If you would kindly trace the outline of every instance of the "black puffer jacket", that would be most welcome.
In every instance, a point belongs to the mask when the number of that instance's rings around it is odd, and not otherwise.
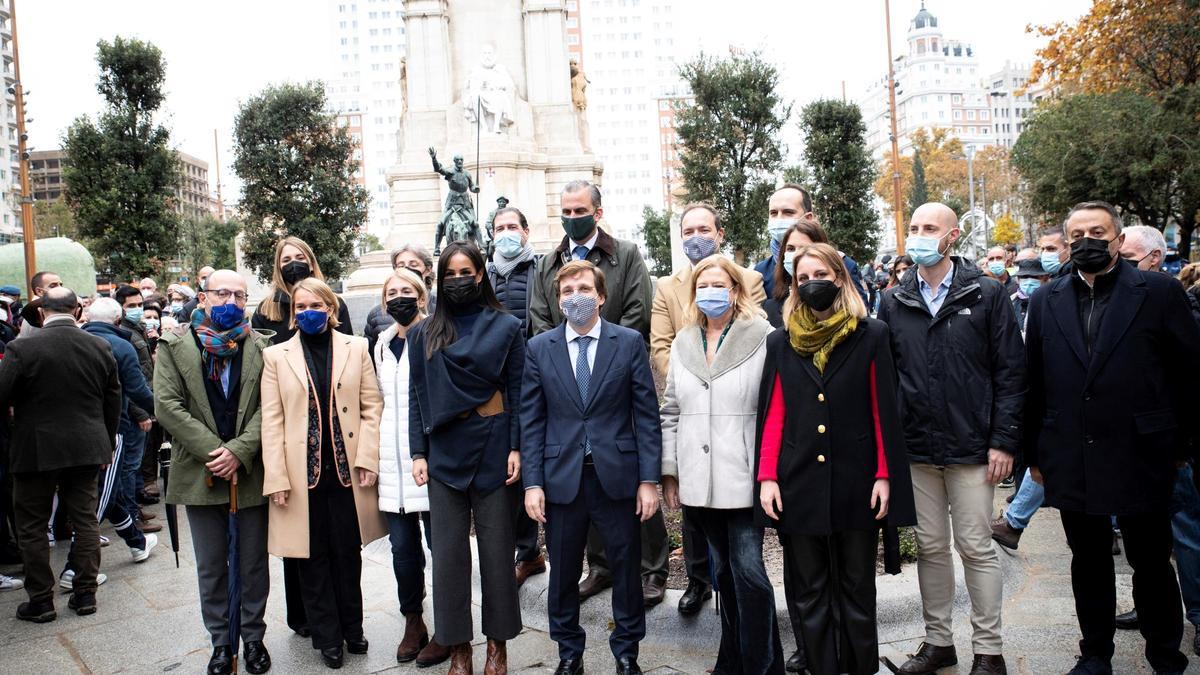
[[[890,325],[892,347],[900,382],[899,395],[910,461],[940,466],[956,464],[986,464],[988,450],[993,447],[1017,456],[1020,445],[1022,410],[1027,384],[1024,349],[1020,330],[1009,297],[1001,283],[983,275],[973,264],[954,256],[954,275],[946,299],[935,316],[931,316],[918,287],[918,274],[907,274],[901,284],[884,292],[877,317]]]
[[[532,274],[536,264],[541,256],[537,256],[532,260],[518,264],[507,277],[500,276],[493,263],[488,263],[487,271],[496,296],[500,303],[513,315],[522,321],[523,335],[527,338],[531,337],[529,317],[530,294],[532,290]]]

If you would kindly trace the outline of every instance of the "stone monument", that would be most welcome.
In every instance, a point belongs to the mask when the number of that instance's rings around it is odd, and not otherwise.
[[[537,251],[547,251],[564,236],[558,221],[560,191],[567,182],[582,179],[599,183],[603,166],[584,144],[584,119],[572,98],[572,86],[565,34],[566,0],[404,0],[408,52],[402,73],[402,88],[406,94],[401,118],[399,163],[388,172],[393,226],[386,241],[389,249],[410,241],[424,244],[433,240],[452,186],[429,168],[428,148],[448,154],[461,152],[478,190],[478,204],[492,203],[502,194],[525,213],[530,223],[530,241]]]
[[[463,167],[463,159],[461,155],[454,155],[454,170],[444,169],[437,159],[435,149],[431,147],[429,153],[432,160],[434,172],[444,177],[449,185],[449,193],[446,198],[444,211],[438,223],[435,235],[433,255],[438,257],[444,235],[447,242],[464,241],[472,241],[481,249],[485,244],[481,235],[471,194],[477,194],[481,190],[474,184],[471,174]]]

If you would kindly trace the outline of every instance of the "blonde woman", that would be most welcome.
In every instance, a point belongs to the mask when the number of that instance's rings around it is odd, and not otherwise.
[[[720,605],[722,635],[714,672],[784,673],[784,663],[777,625],[774,592],[762,559],[763,527],[754,523],[754,448],[757,394],[766,355],[766,339],[772,328],[741,282],[743,277],[737,265],[723,256],[710,256],[700,261],[692,271],[688,305],[689,321],[672,342],[661,421],[663,438],[662,474],[664,495],[669,508],[684,508],[688,521],[703,534],[710,552],[715,585],[722,598]]]
[[[276,245],[272,272],[272,280],[265,299],[257,306],[251,320],[252,327],[258,331],[273,331],[272,345],[287,342],[295,333],[296,329],[292,321],[293,312],[291,307],[293,291],[297,283],[304,279],[313,278],[321,281],[325,280],[313,251],[307,243],[296,237],[289,236],[281,239]],[[347,307],[339,298],[333,312],[337,321],[334,325],[339,332],[352,336],[353,332]]]
[[[418,667],[427,667],[445,661],[449,656],[449,649],[429,640],[429,632],[422,615],[425,590],[425,557],[421,542],[421,528],[424,527],[426,541],[431,544],[428,490],[426,486],[416,484],[412,476],[412,459],[409,444],[409,357],[406,349],[408,334],[427,314],[429,294],[423,279],[415,272],[400,265],[383,285],[380,311],[391,323],[379,333],[373,349],[373,357],[384,401],[380,433],[379,506],[387,521],[400,609],[406,624],[395,656],[400,664],[416,660]]]
[[[292,286],[290,327],[300,331],[286,342],[265,349],[262,385],[263,494],[269,497],[268,551],[274,555],[297,559],[300,592],[314,648],[319,649],[326,667],[339,668],[343,661],[343,644],[354,654],[365,654],[368,646],[362,630],[361,547],[387,534],[386,525],[378,506],[379,427],[383,404],[365,339],[336,333],[338,299],[322,280],[306,278]]]
[[[916,524],[908,460],[899,415],[888,326],[869,317],[839,253],[827,244],[816,244],[796,250],[785,326],[768,337],[766,359],[759,388],[759,457],[757,466],[759,521],[779,529],[786,559],[792,570],[808,669],[813,675],[875,673],[879,666],[875,614],[875,568],[879,528]],[[834,607],[840,607],[841,622],[834,622]]]

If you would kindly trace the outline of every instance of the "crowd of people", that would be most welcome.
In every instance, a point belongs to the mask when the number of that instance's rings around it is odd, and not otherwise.
[[[664,601],[670,551],[661,503],[682,511],[687,583],[677,611],[694,615],[717,591],[722,634],[713,673],[875,673],[879,666],[875,583],[881,540],[885,570],[899,572],[899,528],[914,527],[925,634],[920,648],[892,671],[914,675],[955,665],[953,544],[961,557],[969,600],[973,673],[1005,673],[1001,566],[994,543],[1014,549],[1038,506],[1058,508],[1073,558],[1070,570],[1082,640],[1074,675],[1110,673],[1116,626],[1139,625],[1154,672],[1184,672],[1183,617],[1200,623],[1200,496],[1193,481],[1194,425],[1185,417],[1200,370],[1200,265],[1164,274],[1170,253],[1160,231],[1124,225],[1106,202],[1084,202],[1028,249],[996,247],[975,262],[953,254],[961,233],[951,208],[930,202],[912,212],[903,256],[858,265],[829,239],[803,186],[782,185],[763,207],[772,255],[750,269],[725,256],[720,211],[707,203],[687,206],[679,224],[687,267],[654,282],[636,246],[604,231],[601,190],[579,180],[561,191],[563,239],[549,254],[535,254],[525,214],[511,205],[495,212],[492,259],[470,242],[450,242],[435,261],[419,244],[400,247],[360,338],[307,242],[287,236],[276,244],[270,288],[249,314],[247,281],[233,270],[202,269],[198,291],[175,283],[161,296],[153,279],[117,287],[110,297],[80,298],[51,271],[32,276],[33,299],[22,306],[19,288],[0,287],[4,349],[0,367],[0,410],[5,410],[1,553],[23,564],[24,578],[0,577],[2,588],[26,590],[18,620],[55,621],[55,585],[70,590],[69,610],[96,613],[104,519],[140,564],[152,554],[159,527],[141,507],[161,499],[184,508],[194,550],[201,618],[213,644],[208,673],[230,673],[238,656],[251,674],[272,668],[265,640],[270,554],[282,558],[287,624],[333,669],[370,648],[363,629],[362,546],[388,537],[403,625],[396,628],[396,661],[469,674],[473,668],[472,574],[478,560],[485,674],[507,673],[506,643],[523,629],[518,587],[549,568],[546,612],[562,675],[584,672],[580,603],[611,587],[611,649],[618,675],[636,674],[647,609]],[[775,530],[783,550],[785,603],[797,649],[784,657],[775,598],[762,555],[766,530]],[[1117,527],[1134,571],[1135,615],[1117,617],[1113,527]],[[49,566],[49,545],[70,541],[67,568],[56,578]],[[1007,511],[994,515],[995,486],[1016,479]],[[172,475],[163,496],[154,473],[160,451],[169,455]],[[229,575],[241,579],[238,616],[230,616]],[[432,579],[432,619],[426,616],[427,575]]]

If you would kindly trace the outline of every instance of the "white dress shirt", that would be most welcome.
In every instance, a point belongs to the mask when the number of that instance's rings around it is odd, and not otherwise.
[[[591,337],[593,341],[589,344],[587,356],[589,372],[593,372],[597,345],[600,337],[602,322],[598,317],[590,331],[584,334],[579,334],[568,322],[565,329],[569,358],[569,365],[571,372],[575,372],[579,349],[579,337]]]

